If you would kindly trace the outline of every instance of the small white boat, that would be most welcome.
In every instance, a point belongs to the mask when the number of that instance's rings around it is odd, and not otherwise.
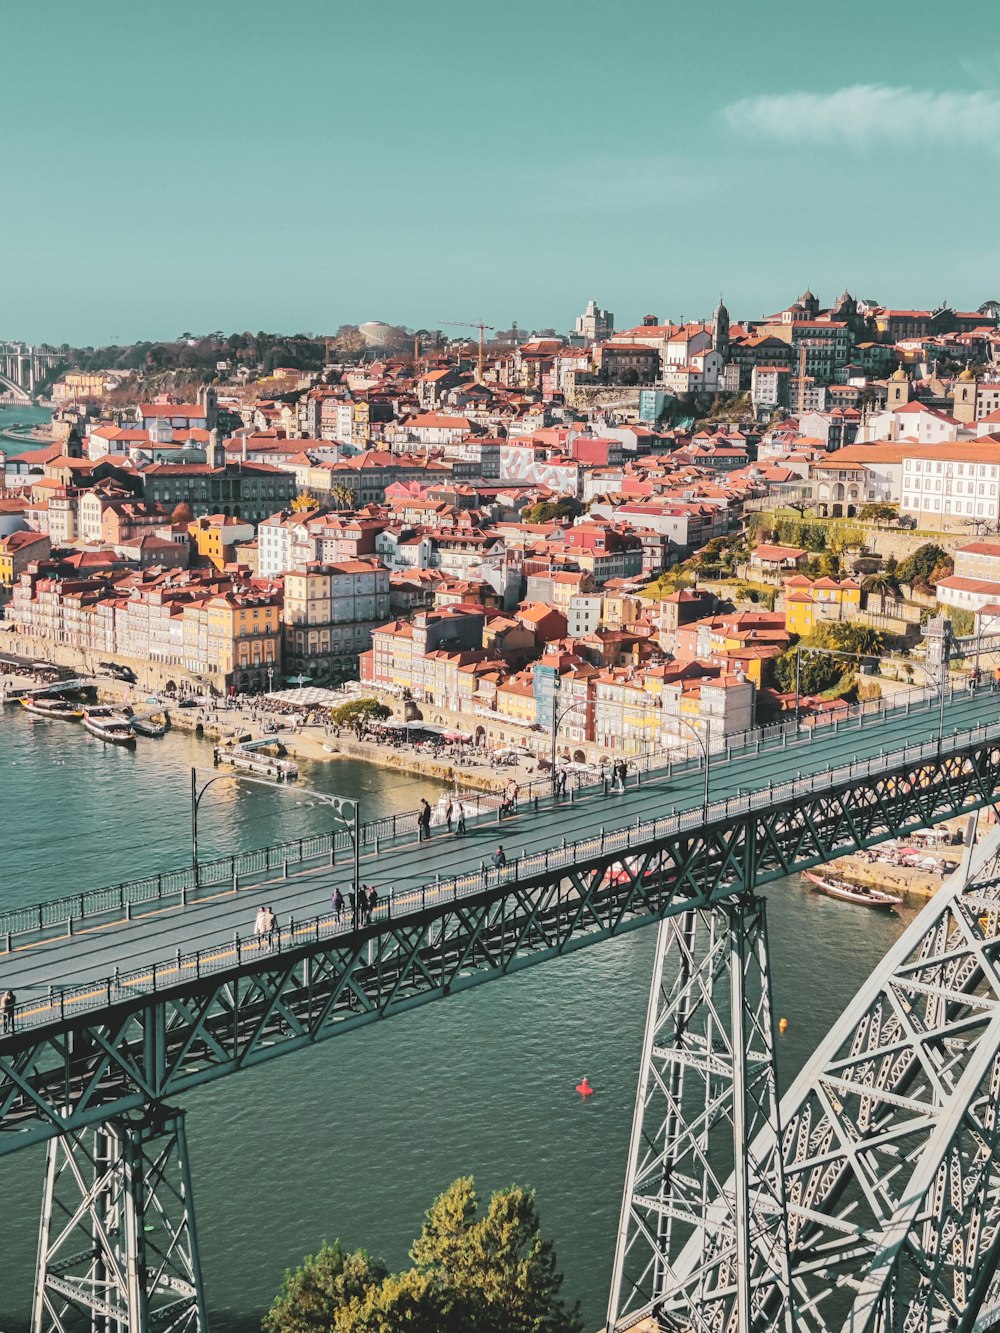
[[[83,715],[83,709],[77,704],[64,698],[59,697],[29,696],[21,697],[20,702],[27,711],[37,716],[55,719],[72,720],[79,720]]]
[[[132,726],[131,719],[109,707],[96,707],[85,711],[83,717],[84,726],[94,736],[106,743],[124,746],[135,746],[136,738]]]
[[[237,770],[251,773],[263,777],[274,778],[278,781],[292,781],[300,775],[297,765],[292,761],[270,756],[265,753],[256,753],[238,748],[229,749],[220,746],[215,749],[215,763],[232,765]]]
[[[827,896],[854,904],[882,910],[890,910],[900,905],[901,899],[884,891],[831,876],[824,876],[805,871],[804,876],[812,885]]]
[[[166,734],[167,726],[165,720],[156,720],[156,716],[132,716],[129,720],[134,731],[140,735],[152,738],[161,738]]]
[[[450,799],[452,807],[452,823],[457,823],[460,813],[464,813],[466,820],[485,813],[495,813],[504,800],[503,794],[495,792],[467,792],[465,793],[442,793],[431,812],[431,825],[435,827],[447,826],[447,808]]]

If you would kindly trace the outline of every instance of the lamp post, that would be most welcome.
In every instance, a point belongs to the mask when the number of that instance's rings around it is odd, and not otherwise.
[[[561,687],[561,680],[556,676],[553,687],[552,700],[551,744],[550,755],[552,793],[554,797],[557,793],[557,777],[556,772],[558,731],[563,720],[575,707],[576,701],[572,698],[562,710],[558,710],[558,694]]]
[[[704,724],[706,734],[704,739],[693,722],[678,715],[673,720],[686,727],[695,738],[702,752],[704,763],[703,818],[707,823],[710,792],[710,760],[711,718],[705,717],[698,719]]]
[[[341,815],[341,823],[351,838],[353,850],[353,922],[355,930],[359,922],[360,866],[360,803],[352,798],[345,799],[296,785],[296,791],[310,796],[338,810],[345,804],[352,807],[350,822]],[[236,772],[227,772],[210,776],[199,787],[198,782],[199,769],[191,767],[191,836],[193,876],[195,890],[199,885],[198,840],[197,817],[201,800],[210,786],[217,781],[228,780],[247,782],[273,790],[288,791],[289,787],[276,787],[273,783]]]

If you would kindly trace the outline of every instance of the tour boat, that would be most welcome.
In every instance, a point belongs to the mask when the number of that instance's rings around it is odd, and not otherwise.
[[[901,899],[878,889],[850,882],[840,878],[819,875],[806,871],[803,876],[821,892],[828,896],[854,904],[884,910],[890,910],[901,904]]]
[[[299,775],[298,767],[293,761],[274,757],[264,753],[257,753],[238,747],[229,749],[221,746],[215,748],[214,757],[216,765],[222,764],[231,765],[236,769],[263,777],[275,778],[278,782],[295,780]]]
[[[129,746],[134,746],[136,742],[131,719],[109,707],[96,707],[85,711],[83,717],[84,725],[89,732],[106,743]]]
[[[20,703],[29,712],[38,716],[57,719],[77,720],[83,716],[83,710],[75,703],[62,697],[45,697],[25,696],[20,699]]]

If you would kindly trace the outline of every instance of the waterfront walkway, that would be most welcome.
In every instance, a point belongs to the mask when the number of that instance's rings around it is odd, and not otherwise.
[[[338,886],[348,902],[353,867],[349,856],[333,864],[179,906],[176,901],[146,908],[147,915],[126,921],[78,922],[72,935],[24,943],[0,957],[0,987],[16,992],[19,1012],[29,1026],[59,1016],[48,990],[74,989],[157,964],[168,969],[171,959],[200,951],[217,966],[252,960],[258,947],[252,936],[257,907],[272,905],[281,926],[329,915],[332,890]],[[522,803],[519,812],[498,822],[494,816],[470,822],[465,836],[435,830],[429,842],[394,840],[361,857],[360,880],[376,886],[381,904],[375,918],[391,909],[394,918],[424,905],[440,877],[479,874],[484,866],[490,879],[494,850],[502,843],[508,862],[606,832],[609,838],[639,821],[700,810],[703,798],[704,773],[692,764],[681,773],[632,776],[625,792],[604,792],[602,785],[579,793],[576,800],[546,798]],[[807,729],[792,739],[734,755],[730,760],[712,755],[711,803],[780,785],[937,738],[941,719],[936,703],[857,720],[836,728]],[[957,693],[944,707],[944,735],[1000,720],[1000,694],[983,688],[975,694]],[[345,910],[341,930],[350,931],[349,912]]]

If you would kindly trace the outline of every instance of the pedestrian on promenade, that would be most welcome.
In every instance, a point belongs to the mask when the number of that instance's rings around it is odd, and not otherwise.
[[[449,794],[445,809],[445,819],[449,834],[452,830],[453,810],[453,803]]]
[[[370,923],[373,913],[378,902],[378,894],[375,886],[371,885],[369,890],[368,901],[368,909],[367,918]]]
[[[425,797],[421,802],[421,809],[418,819],[419,841],[430,840],[431,807]]]
[[[339,924],[341,920],[341,915],[344,902],[343,896],[338,886],[333,892],[331,901],[336,922]]]
[[[506,855],[502,846],[499,844],[493,856],[493,864],[498,873],[506,866]]]
[[[268,949],[273,948],[275,933],[277,929],[277,919],[272,907],[268,905],[265,910],[264,922]]]
[[[357,908],[357,898],[356,887],[353,883],[348,892],[352,924],[358,925]]]
[[[16,998],[12,990],[8,989],[0,996],[0,1019],[2,1019],[2,1029],[3,1033],[13,1032],[15,1027],[15,1012]]]
[[[259,950],[263,952],[264,946],[264,938],[267,932],[266,919],[266,910],[263,905],[257,909],[254,925],[254,933],[258,943]]]
[[[466,832],[466,827],[465,808],[464,803],[460,801],[458,804],[458,815],[456,827],[456,835],[464,835]]]

